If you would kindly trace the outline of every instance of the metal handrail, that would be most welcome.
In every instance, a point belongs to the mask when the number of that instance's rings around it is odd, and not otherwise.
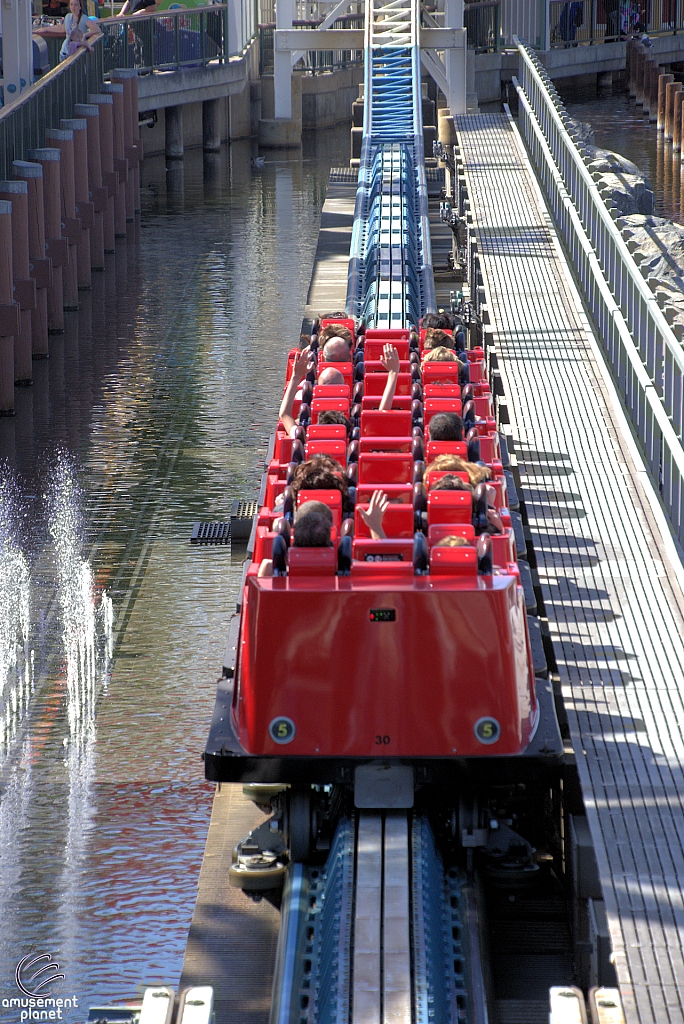
[[[195,8],[184,8],[152,13],[102,19],[99,23],[104,37],[105,73],[118,68],[135,68],[144,73],[176,70],[192,67],[205,67],[210,63],[225,63],[232,52],[243,52],[242,39],[232,49],[229,43],[229,6],[226,2]]]
[[[104,76],[102,36],[93,40],[92,52],[82,48],[38,80],[35,84],[24,90],[16,100],[0,109],[0,171],[7,180],[13,178],[12,161],[25,159],[28,150],[43,147],[45,128],[58,127],[61,119],[72,117],[74,104],[87,102],[88,94],[100,92]]]
[[[548,198],[553,217],[568,250],[588,308],[644,450],[652,477],[662,496],[676,534],[684,543],[684,449],[681,444],[684,427],[684,352],[648,284],[644,280],[587,167],[581,151],[571,135],[572,124],[550,80],[533,52],[518,42],[521,60],[520,83],[516,83],[520,102],[520,124],[537,174]]]
[[[639,7],[621,4],[614,0],[610,7],[605,3],[601,5],[595,0],[549,0],[548,11],[550,34],[549,47],[556,48],[624,41],[634,33],[647,32],[648,36],[676,35],[684,29],[682,0],[654,0]]]

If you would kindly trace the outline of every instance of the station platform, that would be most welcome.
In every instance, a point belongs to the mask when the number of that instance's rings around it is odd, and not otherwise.
[[[280,913],[266,900],[253,902],[240,890],[230,887],[228,880],[233,848],[250,830],[261,824],[265,816],[254,804],[243,796],[242,785],[223,784],[216,787],[210,825],[199,878],[197,899],[190,927],[178,991],[198,985],[211,985],[214,991],[214,1024],[268,1024],[270,1010],[276,947],[280,921]]]
[[[684,1019],[684,700],[684,598],[682,566],[577,291],[516,128],[504,113],[460,116],[457,123],[494,342],[504,382],[529,523],[533,532],[541,592],[556,659],[603,889],[620,987],[628,1024],[680,1024]]]

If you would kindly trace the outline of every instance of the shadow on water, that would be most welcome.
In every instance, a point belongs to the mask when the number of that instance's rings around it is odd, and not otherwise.
[[[29,642],[36,668],[27,709],[22,705],[2,769],[0,813],[0,988],[9,996],[16,963],[25,954],[49,951],[67,976],[57,996],[77,995],[81,1006],[129,997],[141,983],[178,982],[213,796],[200,761],[241,566],[228,549],[194,549],[188,544],[193,520],[227,518],[233,497],[254,497],[277,408],[286,352],[299,338],[329,168],[349,161],[347,127],[306,139],[301,153],[268,156],[263,170],[250,167],[251,143],[238,143],[208,157],[189,150],[182,165],[167,170],[162,159],[146,159],[142,171],[142,217],[80,298],[79,314],[66,313],[66,333],[50,338],[50,360],[34,363],[34,387],[17,389],[17,415],[0,421],[0,465],[12,492],[17,524],[6,560],[24,558],[30,579],[31,623]],[[91,646],[71,648],[100,674],[85,687],[69,662],[67,630],[74,622],[59,595],[61,572],[55,536],[54,470],[63,458],[73,470],[73,536],[71,593],[86,597],[76,625]],[[112,601],[110,627],[102,592]],[[111,629],[112,661],[107,656],[107,629]]]

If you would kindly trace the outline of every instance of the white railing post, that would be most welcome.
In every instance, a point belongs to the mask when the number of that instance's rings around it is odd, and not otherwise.
[[[279,50],[274,39],[274,114],[276,119],[283,118],[292,119],[292,65],[290,52],[285,50]],[[294,0],[276,0],[276,30],[292,28],[294,17]]]
[[[467,44],[460,48],[450,48],[445,50],[445,67],[449,93],[447,101],[452,116],[466,113],[467,86],[466,79]],[[444,0],[444,28],[463,29],[464,21],[464,5],[463,0]]]
[[[649,286],[645,282],[566,127],[567,115],[556,107],[547,89],[543,67],[524,45],[518,45],[521,61],[521,84],[516,83],[520,104],[520,123],[539,176],[547,194],[561,234],[575,266],[589,310],[644,449],[656,486],[660,491],[679,541],[684,541],[683,510],[681,506],[684,457],[682,438],[684,427],[684,352]],[[565,206],[567,217],[558,217],[559,202]]]

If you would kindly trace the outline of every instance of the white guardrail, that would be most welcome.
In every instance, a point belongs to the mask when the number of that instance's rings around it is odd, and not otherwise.
[[[516,39],[520,58],[520,81],[514,80],[519,100],[519,125],[553,217],[575,271],[585,301],[643,449],[654,482],[660,492],[678,541],[684,545],[684,449],[681,442],[684,429],[684,350],[635,262],[573,138],[573,125],[553,85],[535,54]]]

